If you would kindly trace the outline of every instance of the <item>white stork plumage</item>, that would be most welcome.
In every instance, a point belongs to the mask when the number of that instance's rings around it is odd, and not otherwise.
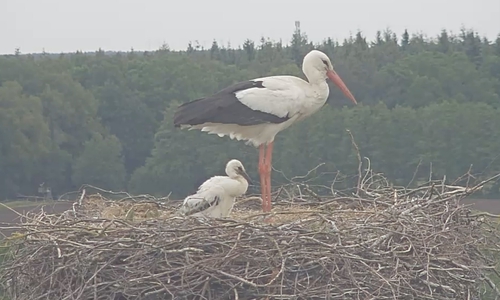
[[[271,211],[271,164],[273,144],[276,134],[319,110],[326,103],[329,93],[329,89],[326,79],[333,81],[352,102],[357,103],[354,97],[334,70],[331,62],[327,55],[317,50],[312,50],[304,57],[302,69],[308,81],[292,76],[275,76],[258,78],[237,83],[226,88],[211,96],[199,99],[180,105],[177,110],[174,117],[174,126],[183,128],[196,129],[221,136],[228,136],[232,139],[240,140],[259,148],[259,171],[261,183],[262,203],[263,212]]]
[[[246,172],[244,167],[239,160],[233,159],[228,162],[225,169],[227,176],[216,176],[212,177],[203,183],[198,189],[196,193],[185,198],[184,202],[178,212],[183,215],[201,216],[219,218],[223,218],[228,216],[232,210],[236,198],[246,193],[250,179]]]

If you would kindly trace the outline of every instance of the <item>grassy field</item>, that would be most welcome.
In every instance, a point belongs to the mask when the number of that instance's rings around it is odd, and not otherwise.
[[[39,212],[42,208],[48,213],[61,213],[66,210],[70,209],[72,206],[71,202],[50,201],[42,202],[37,202],[22,200],[18,201],[0,202],[0,223],[15,223],[19,222],[20,218],[20,214],[24,214],[27,212]],[[14,230],[8,229],[0,229],[0,240],[4,238],[5,236],[9,236]]]
[[[500,199],[464,199],[463,202],[465,204],[473,204],[472,209],[491,213],[492,214],[500,214]]]

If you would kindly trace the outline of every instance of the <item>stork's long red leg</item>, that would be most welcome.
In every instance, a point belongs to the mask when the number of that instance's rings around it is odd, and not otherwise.
[[[263,211],[266,211],[266,202],[267,204],[266,195],[266,176],[265,155],[265,146],[263,143],[259,148],[259,171],[261,186],[262,206]]]
[[[267,200],[265,212],[267,212],[271,211],[271,176],[272,164],[272,160],[273,142],[272,142],[267,145],[265,160],[266,180],[265,186],[266,188],[266,196]]]

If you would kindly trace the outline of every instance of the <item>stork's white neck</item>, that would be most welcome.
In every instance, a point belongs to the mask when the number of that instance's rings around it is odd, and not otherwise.
[[[302,69],[307,78],[309,83],[312,85],[316,85],[320,84],[325,83],[327,76],[326,77],[326,72],[323,70],[319,70],[310,64],[304,63]]]
[[[229,194],[232,196],[236,197],[242,195],[247,191],[248,187],[248,183],[246,179],[241,176],[237,176],[236,178],[231,178],[234,179],[237,183],[238,184],[234,184],[230,190],[229,188]]]

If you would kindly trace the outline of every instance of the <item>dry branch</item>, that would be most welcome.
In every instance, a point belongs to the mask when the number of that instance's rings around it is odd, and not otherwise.
[[[121,201],[112,201],[98,194],[82,194],[73,210],[60,215],[36,214],[28,216],[22,224],[16,224],[21,230],[9,239],[10,258],[0,273],[0,283],[6,288],[7,296],[17,300],[58,299],[293,299],[479,299],[479,286],[485,281],[493,291],[498,291],[492,276],[500,238],[493,232],[486,236],[484,227],[496,227],[486,214],[474,214],[459,201],[473,190],[480,189],[486,180],[471,188],[432,183],[412,190],[392,187],[383,176],[366,169],[360,176],[357,192],[350,196],[319,196],[307,191],[305,184],[300,190],[301,205],[293,204],[298,194],[283,187],[279,192],[280,198],[272,211],[274,224],[263,223],[259,203],[238,202],[231,219],[211,220],[179,217],[174,214],[176,205],[162,203],[153,199],[138,200],[131,196]]]

